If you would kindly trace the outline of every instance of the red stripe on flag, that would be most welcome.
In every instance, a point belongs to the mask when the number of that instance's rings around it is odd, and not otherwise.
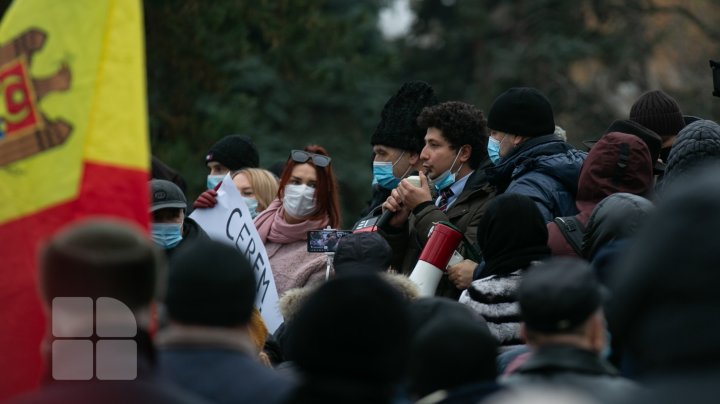
[[[149,209],[148,172],[128,169],[93,163],[84,163],[84,176],[77,199],[7,223],[0,225],[0,304],[0,322],[3,326],[0,335],[0,401],[36,387],[43,372],[43,362],[40,350],[46,322],[38,292],[36,261],[39,248],[47,239],[67,224],[93,216],[108,216],[128,219],[145,229],[149,227]]]

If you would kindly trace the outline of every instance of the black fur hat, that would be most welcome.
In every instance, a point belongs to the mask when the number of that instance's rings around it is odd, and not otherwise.
[[[397,93],[388,100],[381,113],[381,120],[371,138],[371,145],[383,145],[419,153],[424,146],[425,129],[420,128],[417,123],[417,117],[425,107],[436,105],[438,101],[433,89],[429,84],[421,81],[411,81],[404,84]]]

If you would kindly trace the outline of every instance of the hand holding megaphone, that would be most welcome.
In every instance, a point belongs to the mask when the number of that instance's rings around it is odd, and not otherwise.
[[[421,253],[417,263],[412,272],[409,278],[417,285],[420,291],[420,296],[425,297],[434,295],[438,284],[444,273],[445,269],[463,238],[463,234],[456,229],[442,223],[437,223],[434,226],[431,234]]]

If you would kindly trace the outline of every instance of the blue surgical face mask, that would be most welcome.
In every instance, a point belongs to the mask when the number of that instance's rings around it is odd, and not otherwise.
[[[208,175],[207,180],[207,189],[214,189],[222,180],[225,176],[226,175]]]
[[[393,189],[397,187],[402,178],[410,170],[409,166],[404,175],[400,178],[395,177],[393,173],[393,168],[401,159],[405,152],[404,150],[402,153],[394,163],[388,162],[373,162],[373,183],[379,183],[382,188],[389,189]]]
[[[170,249],[178,245],[182,239],[182,223],[152,223],[151,229],[153,241],[159,246],[164,249]]]
[[[499,154],[500,150],[500,141],[493,138],[494,137],[489,137],[488,140],[487,150],[490,159],[494,164],[498,162],[501,158]]]
[[[254,219],[257,215],[258,214],[257,209],[258,203],[256,199],[247,197],[241,196],[244,202],[248,208],[251,216]]]
[[[455,182],[456,178],[456,172],[452,172],[453,167],[456,162],[459,155],[460,149],[458,152],[450,168],[438,177],[432,181],[438,191],[446,188],[450,186]],[[458,170],[459,171],[462,167],[462,163]]]

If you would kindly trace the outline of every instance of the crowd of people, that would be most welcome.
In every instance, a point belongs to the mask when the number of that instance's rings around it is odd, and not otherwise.
[[[151,238],[127,223],[99,218],[78,223],[54,236],[40,254],[40,295],[49,309],[57,296],[113,297],[131,309],[137,321],[137,377],[130,381],[61,381],[50,377],[40,390],[20,398],[18,402],[128,401],[149,402],[278,403],[507,403],[516,402],[633,403],[714,402],[719,391],[714,378],[720,370],[720,330],[711,320],[720,310],[717,231],[720,219],[720,124],[684,114],[675,99],[661,90],[647,92],[637,99],[625,118],[608,123],[608,129],[582,151],[567,142],[564,130],[557,125],[550,100],[535,88],[508,88],[486,110],[458,101],[441,101],[429,83],[411,80],[387,101],[367,148],[373,155],[371,197],[350,234],[337,239],[330,277],[326,255],[308,252],[308,231],[341,228],[340,196],[331,152],[320,145],[296,145],[281,168],[260,169],[260,152],[248,136],[232,135],[221,138],[206,154],[207,189],[189,204],[182,175],[154,158],[150,191]],[[250,214],[269,261],[284,322],[271,334],[255,304],[258,291],[253,268],[241,251],[210,238],[189,211],[216,208],[223,178],[231,178]],[[437,223],[446,223],[463,235],[454,261],[446,266],[432,296],[424,296],[410,277]]]

